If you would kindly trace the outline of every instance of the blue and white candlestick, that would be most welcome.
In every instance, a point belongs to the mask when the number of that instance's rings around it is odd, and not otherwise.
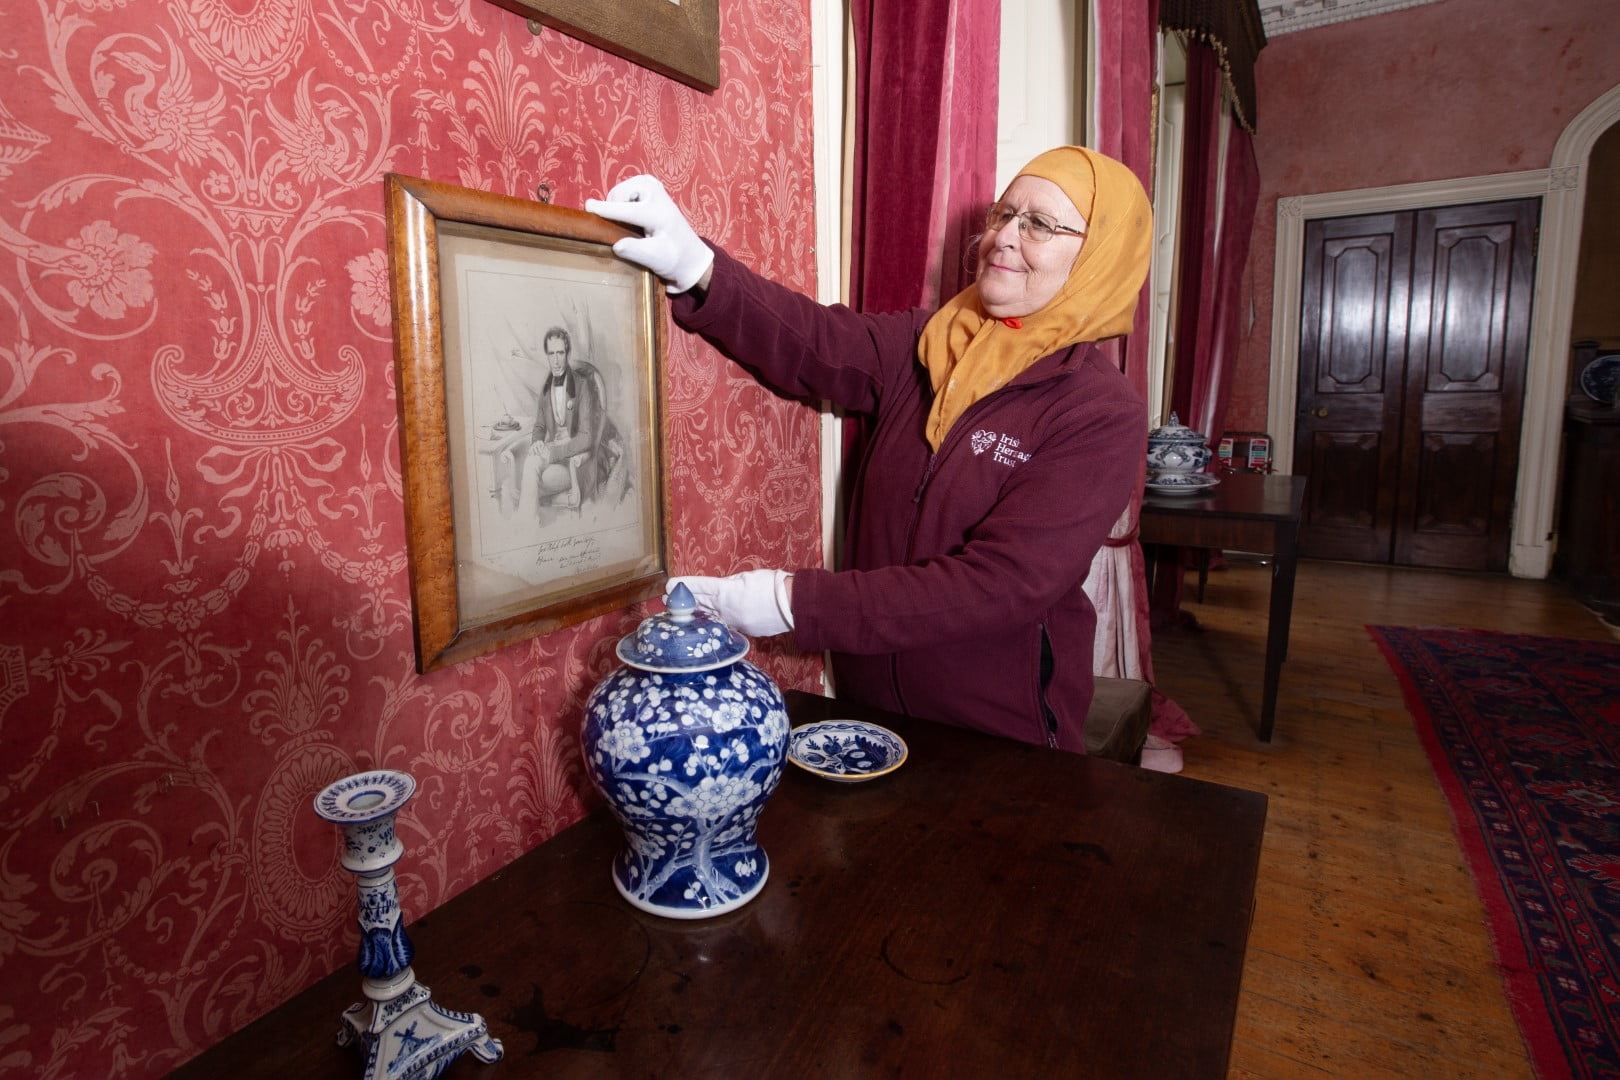
[[[404,851],[394,828],[395,816],[414,793],[415,779],[403,772],[382,770],[348,776],[324,788],[313,801],[316,814],[341,829],[344,842],[341,865],[358,879],[360,936],[359,963],[365,999],[344,1011],[336,1042],[343,1046],[357,1042],[366,1055],[364,1078],[371,1080],[429,1080],[440,1075],[465,1050],[487,1064],[503,1057],[502,1043],[490,1035],[482,1016],[445,1009],[432,1002],[429,988],[417,982],[411,965],[413,949],[405,930],[393,868]]]

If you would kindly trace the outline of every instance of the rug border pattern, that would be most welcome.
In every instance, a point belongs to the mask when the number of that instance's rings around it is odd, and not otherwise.
[[[1525,657],[1549,652],[1567,664],[1571,651],[1591,646],[1609,662],[1620,666],[1620,647],[1613,643],[1439,627],[1370,626],[1366,628],[1393,671],[1452,816],[1455,831],[1481,900],[1506,990],[1533,1066],[1541,1078],[1612,1076],[1620,1021],[1612,954],[1580,945],[1617,931],[1595,925],[1589,908],[1568,896],[1567,878],[1559,871],[1556,831],[1527,798],[1517,771],[1528,766],[1503,757],[1501,739],[1488,730],[1489,719],[1478,716],[1478,688],[1460,685],[1445,658],[1486,648],[1503,650],[1522,665],[1522,675],[1504,676],[1503,701],[1519,703],[1549,694],[1547,716],[1583,707],[1559,691],[1539,662],[1524,663]],[[1596,1013],[1571,1007],[1580,1002],[1598,1002]],[[1555,993],[1557,981],[1564,980],[1575,993]]]

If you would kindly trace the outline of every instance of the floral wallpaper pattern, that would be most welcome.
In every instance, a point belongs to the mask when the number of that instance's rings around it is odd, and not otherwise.
[[[635,171],[659,174],[702,231],[763,272],[807,292],[813,285],[809,28],[806,0],[722,2],[720,90],[705,95],[480,0],[167,0],[20,0],[5,7],[0,96],[0,958],[0,1073],[43,1078],[160,1076],[354,956],[353,886],[337,864],[337,836],[309,807],[322,785],[364,767],[406,769],[420,785],[398,826],[407,848],[399,879],[407,916],[418,917],[571,823],[588,808],[577,737],[585,695],[614,664],[611,647],[646,611],[625,610],[422,678],[414,669],[384,240],[382,175],[391,170],[519,196],[546,185],[557,203],[575,206]],[[695,339],[673,332],[669,364],[673,568],[701,573],[820,562],[816,413],[766,392]],[[760,663],[784,686],[815,687],[821,662],[766,645]]]

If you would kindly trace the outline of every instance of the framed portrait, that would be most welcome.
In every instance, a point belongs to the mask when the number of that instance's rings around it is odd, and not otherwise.
[[[661,73],[700,90],[713,91],[719,86],[718,0],[615,0],[606,4],[600,0],[494,0],[500,6]]]
[[[418,671],[427,672],[660,594],[667,567],[668,509],[664,474],[662,288],[654,276],[613,256],[611,243],[630,233],[622,226],[584,212],[390,173],[385,180],[389,258],[409,561]]]

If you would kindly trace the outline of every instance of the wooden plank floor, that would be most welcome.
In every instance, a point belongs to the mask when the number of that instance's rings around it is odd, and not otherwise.
[[[1494,961],[1481,905],[1454,835],[1451,817],[1405,707],[1396,679],[1364,628],[1367,624],[1447,626],[1598,639],[1620,637],[1555,584],[1495,576],[1308,561],[1299,567],[1289,657],[1282,674],[1273,743],[1257,740],[1270,568],[1243,556],[1230,556],[1227,569],[1211,571],[1204,604],[1193,602],[1197,574],[1187,573],[1184,610],[1197,618],[1198,629],[1156,633],[1152,650],[1159,688],[1188,710],[1205,733],[1184,742],[1185,775],[1264,792],[1271,800],[1230,1073],[1233,1078],[1406,1077],[1511,1080],[1533,1076]]]

